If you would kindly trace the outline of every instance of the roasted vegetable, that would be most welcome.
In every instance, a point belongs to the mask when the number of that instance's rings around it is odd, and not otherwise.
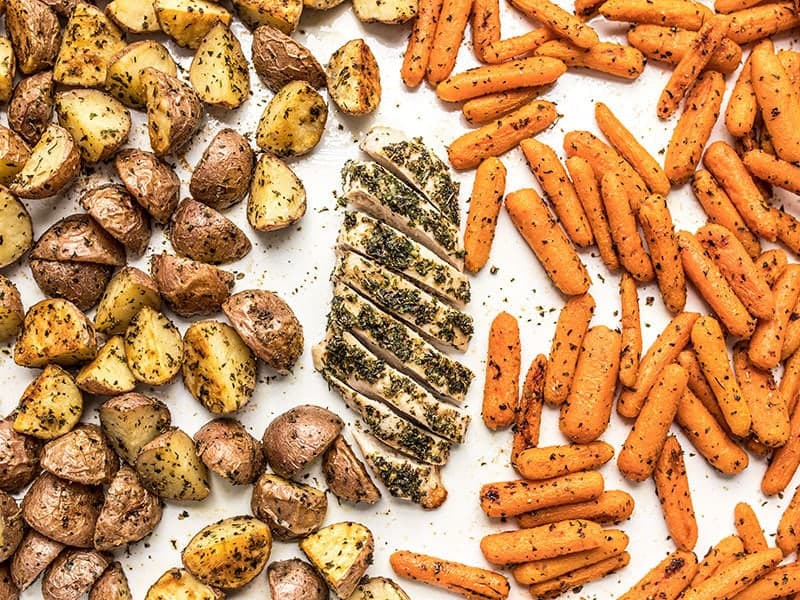
[[[83,550],[71,549],[62,553],[49,566],[45,572],[42,582],[42,600],[78,600],[86,594],[100,577],[109,564],[107,558],[98,552]]]
[[[141,2],[137,0],[113,0],[106,5],[105,11],[107,16],[121,29],[129,33],[152,33],[159,32],[160,28],[153,3],[149,2]]]
[[[307,153],[318,144],[323,134],[327,117],[327,104],[320,94],[307,81],[292,81],[279,90],[267,106],[261,116],[256,134],[256,140],[259,147],[266,151],[282,157],[297,156]]]
[[[160,435],[144,446],[138,453],[135,464],[136,470],[145,486],[160,497],[171,500],[190,500],[199,501],[205,499],[210,493],[207,469],[198,457],[193,440],[182,430],[174,428]]]
[[[373,577],[363,581],[358,586],[348,600],[410,600],[409,596],[400,587],[397,583],[390,579],[382,577]]]
[[[134,267],[124,267],[117,272],[109,282],[97,308],[95,319],[95,326],[97,330],[110,335],[124,333],[134,316],[145,306],[159,310],[162,303],[155,284],[149,275]]]
[[[145,600],[223,600],[225,596],[222,592],[204,584],[184,569],[170,569],[155,582],[148,590]]]
[[[130,393],[107,400],[99,407],[99,414],[101,425],[111,445],[120,457],[129,464],[134,465],[140,449],[167,430],[171,422],[170,412],[166,405],[159,400],[136,393]]]
[[[251,509],[254,515],[268,524],[274,537],[281,541],[289,541],[304,537],[321,526],[327,513],[327,499],[325,493],[311,486],[291,481],[270,473],[264,473],[254,485],[251,501]]]
[[[24,74],[29,75],[46,69],[54,64],[59,50],[61,35],[60,27],[56,13],[46,4],[38,0],[9,0],[6,4],[6,29],[11,40],[14,51],[20,71]]]
[[[127,149],[118,153],[115,158],[115,166],[121,180],[134,199],[159,223],[167,223],[178,204],[180,188],[180,181],[175,173],[171,168],[152,153],[135,149]]]
[[[70,366],[93,359],[97,352],[97,342],[94,328],[89,320],[74,304],[62,299],[47,299],[34,304],[26,313],[22,329],[14,349],[14,361],[20,365],[30,367],[41,367],[51,362],[64,366]]]
[[[374,541],[371,531],[363,525],[355,522],[341,522],[327,526],[308,536],[300,542],[300,547],[312,563],[325,579],[329,586],[339,598],[346,599],[353,593],[372,560]]]
[[[179,206],[173,217],[170,232],[170,240],[176,252],[193,260],[211,264],[220,264],[237,260],[248,254],[251,249],[251,243],[241,229],[229,219],[211,207],[191,199],[186,199]]]
[[[0,268],[7,266],[15,262],[31,247],[33,240],[32,220],[24,205],[13,196],[7,189],[0,187],[0,229],[4,233],[0,239]]]
[[[23,590],[30,586],[65,547],[65,545],[49,538],[32,529],[28,529],[11,560],[10,569],[12,579],[19,589]]]
[[[141,83],[145,91],[150,141],[153,152],[158,156],[177,152],[187,144],[199,126],[203,111],[200,99],[191,87],[177,78],[149,66],[141,72]]]
[[[163,385],[170,382],[179,372],[183,361],[184,349],[180,334],[176,326],[163,314],[146,305],[133,317],[125,332],[125,349],[127,364],[137,380],[150,385]]]
[[[79,173],[81,161],[79,151],[70,133],[60,125],[50,124],[32,149],[31,154],[22,170],[17,173],[10,185],[11,191],[20,198],[39,199],[54,196],[73,182]]]
[[[257,28],[253,33],[252,48],[252,61],[254,69],[267,87],[273,92],[277,92],[291,81],[307,81],[313,88],[320,88],[326,85],[325,72],[320,64],[307,48],[278,29],[265,25]]]
[[[247,61],[242,51],[239,41],[225,24],[218,22],[203,38],[197,49],[189,71],[189,79],[200,99],[209,104],[229,109],[237,108],[246,100],[250,92],[249,74]]]
[[[128,109],[120,102],[102,91],[87,89],[75,89],[57,93],[55,100],[55,108],[59,123],[63,127],[71,134],[77,145],[83,160],[90,164],[109,159],[127,140],[131,125],[131,118]]]
[[[8,106],[7,112],[9,127],[21,137],[27,144],[35,144],[43,134],[51,120],[54,104],[54,83],[52,70],[47,70],[21,80],[17,85]]]
[[[133,600],[126,576],[119,562],[114,562],[105,570],[101,576],[95,583],[90,591],[88,600]]]
[[[330,492],[340,499],[348,502],[374,504],[380,500],[381,496],[380,491],[374,483],[364,464],[355,454],[345,439],[340,434],[323,454],[323,472]]]
[[[146,94],[141,75],[145,68],[154,68],[174,77],[177,73],[176,63],[164,46],[153,40],[142,40],[128,45],[115,54],[108,65],[105,85],[108,92],[124,104],[132,108],[143,108],[146,104]],[[139,4],[137,0],[127,0]],[[113,0],[108,6],[114,4]]]
[[[14,498],[5,492],[0,491],[0,533],[0,563],[6,561],[15,551],[21,542],[24,534],[24,523],[19,506]]]
[[[118,335],[110,338],[100,350],[94,360],[83,367],[76,376],[76,383],[80,389],[89,393],[101,395],[112,395],[121,394],[133,391],[136,385],[136,379],[127,364],[123,337]]]
[[[200,459],[211,471],[235,485],[244,485],[253,483],[265,469],[265,462],[261,442],[248,433],[241,423],[233,419],[221,418],[207,423],[195,434],[194,439]]]
[[[255,28],[264,25],[272,26],[286,34],[290,34],[297,28],[303,7],[303,0],[283,0],[279,2],[272,0],[234,0],[234,4],[240,18],[248,27]]]
[[[380,74],[378,64],[371,50],[363,39],[356,39],[348,42],[333,53],[326,68],[327,86],[331,98],[342,112],[352,115],[364,115],[373,112],[378,106],[381,96]]]
[[[328,600],[329,592],[326,583],[314,569],[307,563],[297,558],[271,563],[267,569],[267,576],[271,597],[276,599],[291,600]]]
[[[191,48],[197,48],[208,32],[219,22],[227,26],[231,21],[231,14],[220,5],[206,0],[154,0],[154,6],[159,25],[162,31],[174,39],[178,45]]]
[[[249,190],[254,168],[255,156],[246,138],[232,129],[222,129],[215,136],[205,150],[200,160],[193,170],[190,182],[190,191],[194,199],[218,210],[223,210],[242,200]]]
[[[0,490],[10,493],[16,493],[28,485],[39,472],[39,458],[41,450],[41,442],[36,438],[15,431],[13,425],[15,418],[13,414],[0,421]]]
[[[72,430],[79,421],[83,411],[83,397],[70,374],[56,364],[48,364],[39,375],[24,391],[16,412],[14,423],[14,431],[45,440],[57,438]]]
[[[182,316],[208,315],[219,312],[223,303],[227,300],[234,283],[234,276],[229,272],[220,269],[215,266],[168,254],[163,253],[153,257],[151,261],[151,273],[161,296],[174,312]]]
[[[22,138],[9,128],[0,125],[0,184],[4,185],[8,185],[23,168],[30,156],[30,150]]]
[[[258,160],[252,180],[247,206],[247,221],[258,231],[272,231],[288,227],[302,218],[306,211],[306,191],[301,181],[288,165],[275,156],[265,153]]]
[[[116,184],[103,184],[84,193],[80,199],[80,204],[89,214],[105,231],[134,254],[139,255],[143,254],[150,240],[151,231],[148,214],[140,205],[135,202],[124,186]]]
[[[0,343],[6,342],[15,338],[19,332],[22,326],[24,318],[24,310],[19,292],[13,282],[4,276],[0,275]]]
[[[92,424],[82,424],[64,435],[47,443],[42,450],[41,465],[43,469],[62,479],[87,485],[110,484],[119,467],[119,461],[99,426]]]

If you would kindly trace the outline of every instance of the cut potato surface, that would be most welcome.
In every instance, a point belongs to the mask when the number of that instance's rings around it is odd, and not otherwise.
[[[166,48],[154,40],[143,40],[126,46],[115,55],[108,66],[105,85],[108,92],[122,103],[132,108],[140,108],[146,105],[146,94],[141,77],[142,71],[149,67],[163,72],[174,77],[177,73],[177,66]],[[140,0],[131,1],[141,4]]]
[[[170,412],[166,405],[159,400],[136,393],[130,393],[107,400],[100,406],[99,413],[101,425],[111,445],[121,458],[131,465],[135,464],[139,450],[167,430],[171,421]]]
[[[300,543],[300,547],[310,561],[323,576],[330,587],[339,598],[347,598],[353,593],[371,561],[374,547],[374,540],[371,531],[364,525],[353,522],[340,522],[325,527],[303,539]]]
[[[8,102],[12,95],[13,89],[14,78],[16,70],[16,62],[12,46],[10,40],[5,37],[0,37],[0,102]]]
[[[289,166],[279,159],[269,154],[263,154],[257,163],[251,185],[251,190],[247,205],[247,217],[249,222],[256,230],[271,231],[287,227],[301,219],[306,212],[306,193],[302,183]]]
[[[224,600],[224,594],[200,581],[184,569],[175,568],[168,571],[157,580],[149,589],[144,600]]]
[[[12,42],[20,71],[24,74],[32,74],[50,67],[54,64],[58,50],[61,37],[60,26],[57,15],[53,9],[45,3],[38,0],[9,0],[3,4],[7,5],[5,19],[6,30]]]
[[[70,133],[60,125],[50,124],[47,129],[32,150],[30,156],[22,170],[16,175],[10,186],[11,191],[20,198],[40,199],[53,196],[73,182],[80,170],[80,153]]]
[[[260,119],[256,134],[256,140],[259,147],[281,157],[297,156],[307,153],[318,144],[324,132],[328,111],[324,98],[307,81],[294,81],[285,85],[272,99],[265,109]]]
[[[27,311],[23,324],[23,329],[14,348],[14,361],[21,366],[32,367],[42,367],[49,363],[54,363],[64,366],[70,366],[93,359],[97,352],[97,342],[94,328],[89,320],[75,305],[64,299],[46,299],[35,304]]]
[[[136,380],[126,362],[125,345],[122,336],[117,335],[110,338],[106,344],[102,347],[93,361],[83,367],[76,376],[76,382],[79,388],[86,392],[101,395],[114,395],[134,391],[136,384]]]
[[[148,274],[134,267],[127,266],[118,271],[109,282],[97,308],[95,319],[95,326],[97,330],[107,334],[117,334],[124,333],[133,318],[143,307],[147,306],[155,310],[159,310],[161,305],[161,299],[154,283]]]
[[[119,27],[123,30],[130,33],[149,33],[161,31],[156,15],[154,6],[152,2],[137,0],[113,0],[106,5],[105,11],[108,17]]]
[[[83,410],[83,396],[68,372],[56,365],[47,365],[42,372],[25,390],[18,406],[14,423],[14,431],[40,439],[54,439],[70,431],[80,420]]]
[[[390,579],[382,577],[374,577],[368,579],[359,585],[348,600],[410,600],[409,596],[402,590],[399,585]]]
[[[226,25],[219,22],[207,33],[198,47],[190,67],[189,78],[192,86],[203,101],[212,105],[230,109],[240,106],[248,97],[250,90],[248,63],[242,51],[239,41]]]
[[[133,318],[125,332],[125,352],[128,365],[137,380],[152,385],[162,385],[171,381],[179,373],[183,359],[183,343],[177,327],[163,314],[145,305]]]
[[[0,184],[7,185],[14,179],[15,175],[21,171],[30,155],[30,150],[22,138],[16,133],[7,127],[0,125]]]
[[[381,87],[379,66],[371,50],[363,39],[356,39],[348,42],[334,52],[326,68],[327,84],[330,96],[339,109],[346,114],[355,115],[362,115],[371,113],[377,108],[381,97]]]
[[[7,189],[0,186],[0,230],[2,234],[0,238],[0,268],[13,264],[32,246],[33,238],[32,220],[25,206],[10,193]]]
[[[220,5],[206,0],[154,0],[154,7],[161,30],[176,41],[181,46],[192,48],[197,48],[208,32],[219,22],[227,26],[231,21],[231,14]]]
[[[141,74],[141,81],[145,91],[150,142],[153,151],[158,157],[178,151],[188,142],[199,126],[203,113],[203,108],[200,100],[192,87],[175,77],[148,66]]]
[[[18,290],[12,281],[4,276],[0,274],[0,343],[8,341],[16,337],[22,326],[24,318],[24,310],[20,295]]]
[[[141,449],[137,456],[135,466],[137,472],[146,487],[162,498],[172,500],[186,500],[199,501],[205,499],[210,493],[207,469],[198,457],[193,440],[181,429],[173,429],[155,438]]]
[[[417,15],[418,5],[417,0],[353,0],[353,7],[356,15],[359,20],[366,23],[377,22],[388,24],[394,24],[403,23],[412,19]]]
[[[269,25],[289,35],[297,28],[303,7],[303,0],[283,0],[279,3],[272,0],[232,0],[240,18],[248,27],[255,28],[264,25]]]
[[[116,99],[98,90],[82,89],[61,92],[56,95],[55,106],[59,124],[71,134],[77,145],[82,158],[89,163],[99,162],[108,158],[127,141],[131,125],[131,118],[128,109]]]

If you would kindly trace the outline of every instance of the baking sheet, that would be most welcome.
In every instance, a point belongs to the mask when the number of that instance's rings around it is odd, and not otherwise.
[[[355,417],[314,371],[309,348],[323,337],[331,289],[328,277],[334,262],[333,247],[342,214],[336,203],[340,168],[346,159],[361,156],[356,144],[361,134],[376,124],[398,127],[411,135],[420,135],[443,155],[446,144],[468,128],[457,107],[439,102],[429,87],[408,91],[400,81],[399,72],[409,26],[364,25],[356,21],[348,2],[328,12],[305,11],[297,35],[323,63],[346,40],[361,36],[368,41],[381,67],[383,98],[377,113],[363,118],[346,117],[331,106],[325,136],[313,153],[289,162],[306,186],[309,206],[306,216],[293,228],[268,234],[253,231],[246,222],[243,203],[225,212],[250,236],[254,249],[246,258],[225,267],[237,273],[236,290],[258,287],[275,291],[293,307],[305,329],[306,349],[292,376],[278,377],[259,364],[259,381],[252,401],[237,415],[257,438],[272,418],[299,403],[315,403],[337,411],[351,425]],[[523,370],[538,352],[546,353],[563,300],[502,210],[490,262],[473,281],[473,299],[467,310],[475,317],[476,331],[473,342],[461,359],[477,374],[465,406],[474,419],[465,444],[455,449],[442,475],[450,495],[443,507],[430,513],[387,496],[375,507],[340,506],[330,494],[327,524],[344,519],[362,521],[375,533],[375,561],[368,574],[392,576],[387,557],[396,549],[409,549],[487,567],[477,546],[482,535],[514,526],[487,519],[478,508],[478,490],[483,483],[516,477],[508,465],[511,432],[489,432],[479,419],[488,328],[494,315],[502,309],[516,315],[521,325]],[[635,83],[578,70],[568,72],[543,97],[557,103],[561,116],[552,128],[536,137],[560,152],[564,132],[583,128],[598,133],[593,116],[594,101],[604,100],[657,158],[662,159],[675,119],[663,123],[655,117],[656,100],[670,72],[654,62]],[[180,551],[195,532],[209,523],[232,515],[249,513],[250,487],[234,487],[214,476],[211,498],[201,503],[168,503],[161,523],[149,538],[115,554],[127,573],[135,599],[144,597],[147,589],[167,568],[180,565]],[[732,479],[718,475],[698,455],[677,427],[673,427],[686,451],[687,468],[699,524],[698,555],[733,530],[733,506],[744,499],[754,506],[770,539],[797,479],[789,486],[787,498],[764,498],[758,488],[766,461],[752,457],[749,469]],[[614,598],[626,590],[672,549],[651,480],[632,486],[619,475],[614,460],[602,469],[607,489],[625,489],[637,499],[633,517],[621,526],[630,537],[631,564],[626,569],[565,598]],[[208,108],[203,128],[186,154],[174,163],[188,196],[189,166],[196,163],[206,144],[221,127],[230,126],[252,137],[262,110],[272,96],[252,72],[253,95],[237,112]],[[76,201],[82,191],[112,176],[107,165],[86,173],[64,197],[42,201],[27,201],[37,236],[56,219],[81,210]],[[591,292],[598,303],[593,323],[619,327],[618,275],[608,272],[593,249],[581,253],[593,280]],[[138,390],[164,400],[172,411],[173,423],[191,434],[213,417],[184,391],[180,380],[171,386]],[[0,412],[5,415],[14,408],[24,388],[38,372],[14,365],[8,345],[0,356]],[[655,285],[639,287],[645,349],[669,319]],[[705,221],[687,185],[673,190],[668,199],[677,227],[693,231]],[[537,185],[517,149],[502,158],[508,168],[507,191]],[[25,265],[2,270],[19,286],[26,308],[42,298]],[[557,428],[557,411],[544,408],[541,445],[565,442]],[[525,32],[534,24],[503,6],[503,37]],[[451,594],[402,580],[403,587],[414,600],[453,598]],[[605,439],[619,449],[631,425],[614,414]],[[248,587],[228,597],[245,599],[269,597],[263,573]],[[140,114],[135,113],[129,146],[149,148],[146,129]],[[623,41],[626,25],[593,20],[604,39]],[[131,263],[146,270],[151,253],[170,249],[161,229],[156,230],[147,256]],[[272,561],[300,555],[296,544],[274,543]],[[472,173],[454,175],[462,183],[462,212],[466,215]],[[465,39],[456,71],[476,65]],[[192,53],[167,43],[183,68],[188,69]],[[238,21],[232,27],[250,56],[250,34]],[[88,401],[84,418],[96,421],[98,399]],[[687,310],[708,311],[690,290]],[[309,483],[324,487],[318,465],[306,476]],[[21,596],[27,600],[41,597],[38,582]],[[524,587],[512,585],[511,598],[530,598]],[[188,322],[172,316],[183,332]],[[559,2],[570,11],[570,2]]]

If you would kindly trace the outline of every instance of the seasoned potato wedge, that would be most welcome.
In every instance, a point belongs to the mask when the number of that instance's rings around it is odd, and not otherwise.
[[[9,128],[0,125],[0,184],[7,186],[22,169],[30,156],[30,150],[22,138]]]
[[[28,310],[23,321],[23,328],[14,349],[14,360],[18,365],[30,367],[42,367],[50,362],[65,366],[69,366],[93,359],[97,352],[97,342],[94,328],[86,316],[73,304],[63,299],[47,299],[37,303]]]
[[[41,137],[50,122],[53,111],[55,87],[52,70],[46,70],[21,80],[15,88],[7,110],[9,128],[15,132],[28,144],[35,144]]]
[[[374,504],[380,500],[381,494],[379,489],[374,483],[365,465],[356,455],[345,439],[340,434],[323,455],[323,471],[329,490],[338,498],[347,502]]]
[[[115,156],[115,167],[120,178],[128,191],[139,204],[159,223],[167,223],[179,203],[180,181],[172,168],[152,153],[136,149],[124,149]]]
[[[195,434],[194,439],[199,457],[210,470],[235,485],[244,485],[253,483],[264,471],[265,461],[260,441],[250,435],[241,423],[233,419],[220,418],[207,423]]]
[[[38,240],[31,253],[31,258],[64,262],[68,261],[113,266],[121,266],[125,264],[125,254],[123,248],[101,227],[88,215],[79,213],[62,218],[44,232]]]
[[[87,311],[98,303],[110,278],[113,267],[94,263],[48,260],[31,257],[29,263],[32,276],[41,290],[46,296],[65,299],[72,303],[80,310]]]
[[[24,523],[19,506],[14,498],[7,493],[0,491],[0,562],[6,561],[15,551],[22,540],[24,533]]]
[[[136,381],[126,362],[125,347],[124,341],[121,335],[117,335],[110,338],[100,350],[94,360],[83,367],[76,376],[76,382],[79,388],[86,392],[101,395],[113,395],[126,393],[135,390]]]
[[[10,562],[10,571],[13,582],[21,590],[28,588],[60,553],[66,546],[41,534],[34,529],[28,529]]]
[[[186,500],[199,501],[205,499],[209,494],[208,471],[197,455],[194,443],[186,433],[179,429],[171,429],[157,437],[140,449],[134,466],[144,485],[154,493],[162,498],[172,500]]]
[[[109,564],[107,558],[98,552],[83,550],[71,549],[62,553],[49,566],[45,572],[42,582],[42,600],[77,600],[85,595],[99,578]]]
[[[160,522],[162,515],[161,503],[158,497],[145,488],[135,471],[127,466],[122,466],[119,470],[108,488],[96,525],[94,536],[94,548],[101,551],[109,551],[140,540],[150,534]]]
[[[43,535],[63,544],[83,548],[92,548],[95,525],[103,502],[102,488],[80,484],[63,480],[45,471],[33,483],[23,498],[21,505],[23,516],[28,525]]]
[[[46,4],[38,0],[8,0],[6,7],[6,29],[11,40],[19,69],[24,74],[29,75],[46,69],[54,65],[59,50],[61,35],[60,25],[56,13]]]
[[[410,600],[409,596],[400,587],[397,583],[390,579],[382,577],[372,577],[360,583],[348,600]]]
[[[154,6],[159,25],[163,32],[172,38],[178,45],[191,48],[197,48],[207,33],[219,22],[227,26],[231,21],[231,14],[220,5],[206,0],[154,0]]]
[[[357,18],[361,21],[367,23],[378,22],[388,24],[396,24],[406,22],[414,18],[417,14],[418,4],[417,0],[394,0],[387,2],[380,0],[353,0],[353,7]]]
[[[330,587],[339,598],[346,599],[352,594],[372,560],[374,541],[371,531],[364,525],[353,522],[341,522],[327,526],[308,536],[300,542],[300,547],[310,561],[322,575]]]
[[[326,68],[327,86],[331,98],[342,112],[352,115],[363,115],[371,113],[378,107],[381,96],[381,87],[379,66],[371,50],[363,39],[356,39],[348,42],[334,52]]]
[[[88,600],[133,600],[127,579],[120,563],[116,561],[109,566],[95,583],[92,588],[89,594]]]
[[[120,457],[129,464],[134,465],[140,449],[166,431],[171,423],[170,411],[164,403],[159,400],[136,393],[130,393],[107,400],[99,407],[99,414],[101,425],[111,445]]]
[[[15,262],[32,246],[33,238],[32,220],[25,206],[19,201],[5,188],[0,185],[0,231],[4,232],[0,239],[0,268],[7,266]]]
[[[248,515],[228,518],[205,527],[193,537],[182,552],[182,561],[186,569],[196,577],[209,585],[226,589],[238,589],[250,582],[263,570],[271,554],[272,540],[269,528],[265,523],[254,517]]]
[[[255,155],[246,138],[232,129],[227,128],[218,132],[206,148],[200,160],[193,170],[190,182],[190,191],[193,198],[217,210],[223,210],[241,201],[248,192],[253,174]]]
[[[124,333],[134,316],[145,306],[159,311],[161,304],[161,299],[155,284],[148,274],[134,267],[126,266],[121,269],[112,277],[98,306],[95,318],[95,326],[97,330],[110,335]]]
[[[314,487],[289,480],[270,473],[263,473],[254,486],[251,499],[251,509],[254,515],[268,524],[274,537],[281,541],[289,541],[304,537],[321,526],[327,513],[327,499],[324,492]]]
[[[39,458],[41,450],[42,442],[36,438],[16,432],[13,426],[15,415],[13,414],[0,421],[0,490],[10,493],[16,493],[28,485],[39,472]]]
[[[173,217],[170,232],[170,240],[177,253],[197,261],[212,264],[219,264],[237,260],[245,256],[251,249],[251,243],[239,227],[229,219],[211,207],[191,199],[186,199],[179,206]]]
[[[143,254],[149,242],[151,233],[149,218],[145,210],[137,203],[133,199],[124,186],[116,184],[103,184],[84,193],[80,200],[80,204],[99,225],[111,236],[133,253],[139,255]]]
[[[0,343],[9,341],[15,338],[19,332],[22,326],[24,318],[24,310],[19,292],[11,280],[0,274]]]
[[[303,8],[303,0],[232,0],[242,22],[252,29],[264,25],[268,25],[277,29],[288,35],[292,33],[297,27]]]
[[[117,26],[105,15],[101,9],[87,2],[81,2],[76,4],[64,31],[53,72],[55,81],[66,85],[88,87],[98,87],[105,84],[108,64],[113,56],[125,46],[123,34]]]
[[[206,315],[219,312],[223,303],[229,296],[234,283],[233,275],[214,266],[163,253],[153,257],[151,261],[151,274],[162,297],[175,313],[182,316]]]
[[[125,352],[128,365],[137,380],[150,385],[163,385],[170,382],[180,371],[184,354],[183,342],[176,326],[163,314],[148,306],[143,306],[131,320],[125,332]]]
[[[285,85],[270,101],[261,116],[256,134],[256,140],[259,147],[266,151],[281,157],[297,156],[307,153],[318,144],[323,134],[327,117],[327,104],[320,94],[307,81],[294,81]]]
[[[150,2],[143,2],[139,0],[113,0],[106,5],[105,11],[107,16],[122,30],[129,33],[152,33],[160,31],[160,27],[157,18],[154,5]]]
[[[177,75],[177,65],[165,47],[154,40],[142,40],[128,45],[115,54],[108,65],[105,86],[107,91],[126,106],[133,108],[143,108],[146,104],[146,93],[141,78],[142,71],[147,68],[154,68],[173,77]],[[131,0],[139,4],[143,4],[135,0]]]
[[[238,40],[225,23],[217,22],[203,38],[197,49],[189,71],[189,78],[192,86],[202,101],[212,105],[230,109],[240,106],[248,97],[250,90],[248,64]]]
[[[14,427],[16,432],[47,440],[57,438],[72,430],[79,421],[83,411],[83,398],[80,390],[69,373],[55,364],[48,364],[40,374],[24,391],[16,412]]]
[[[40,199],[53,196],[72,183],[79,173],[80,167],[80,153],[69,131],[58,125],[51,123],[33,148],[30,156],[22,170],[17,173],[10,186],[11,191],[20,198]]]
[[[8,102],[12,96],[15,72],[16,72],[16,61],[11,43],[8,38],[0,36],[0,102]]]
[[[89,163],[95,163],[110,158],[127,140],[131,125],[131,118],[128,110],[121,102],[99,90],[87,89],[75,89],[57,93],[55,100],[55,108],[60,125],[70,132],[77,145],[83,160]]]
[[[8,563],[0,564],[0,597],[10,600],[18,600],[20,590],[13,580],[10,571],[10,566]]]
[[[110,483],[119,467],[119,461],[99,426],[92,424],[82,424],[64,435],[47,443],[42,450],[41,465],[43,469],[62,479],[88,485],[98,485]]]
[[[247,218],[252,227],[260,231],[273,231],[287,227],[300,220],[306,212],[306,192],[302,183],[289,166],[278,158],[269,154],[263,154],[256,165],[247,205]]]
[[[300,405],[289,410],[276,417],[267,427],[262,438],[265,457],[275,473],[287,478],[295,477],[324,452],[334,441],[341,431],[344,425],[341,419],[329,410],[313,405]]]
[[[232,327],[219,321],[208,320],[192,323],[184,334],[184,358],[182,370],[184,384],[189,392],[209,411],[219,416],[237,411],[250,401],[256,382],[256,363],[254,355]]]
[[[223,600],[225,596],[222,592],[204,584],[184,569],[170,569],[150,587],[144,600]]]
[[[325,87],[326,81],[324,69],[307,48],[278,29],[265,25],[256,29],[253,34],[252,47],[252,60],[255,71],[270,90],[276,92],[292,81],[306,81],[315,88]]]
[[[270,563],[267,569],[267,575],[271,598],[284,598],[290,600],[329,600],[329,591],[325,582],[312,566],[297,558]]]
[[[201,101],[192,87],[175,77],[148,66],[140,75],[145,92],[147,110],[149,135],[152,150],[158,157],[176,152],[186,145],[199,126],[203,113]]]
[[[334,8],[340,4],[345,0],[303,0],[304,7],[309,8],[316,10],[328,10]]]

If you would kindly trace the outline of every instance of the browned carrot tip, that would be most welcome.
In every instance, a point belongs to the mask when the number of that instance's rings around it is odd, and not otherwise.
[[[619,600],[646,600],[661,597],[674,599],[679,597],[697,571],[697,558],[693,552],[678,550],[669,555],[654,567],[626,593],[619,597]]]

